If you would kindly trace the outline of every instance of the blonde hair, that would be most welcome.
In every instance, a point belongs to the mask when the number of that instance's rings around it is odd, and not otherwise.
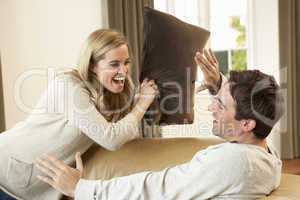
[[[115,94],[104,88],[97,78],[97,76],[92,70],[92,66],[97,63],[102,59],[107,52],[122,45],[127,45],[129,51],[128,42],[122,34],[116,31],[109,29],[99,29],[90,34],[85,43],[82,49],[78,64],[77,70],[73,70],[71,74],[81,79],[84,83],[84,87],[89,91],[91,99],[94,103],[98,111],[109,121],[117,121],[122,118],[131,111],[133,106],[134,90],[134,86],[129,74],[126,78],[123,91],[121,93]]]

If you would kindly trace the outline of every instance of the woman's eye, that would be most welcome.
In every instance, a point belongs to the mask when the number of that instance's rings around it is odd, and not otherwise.
[[[125,65],[128,65],[132,62],[128,61],[127,61],[126,60]]]
[[[119,67],[119,63],[114,63],[110,64],[110,66],[115,67]]]

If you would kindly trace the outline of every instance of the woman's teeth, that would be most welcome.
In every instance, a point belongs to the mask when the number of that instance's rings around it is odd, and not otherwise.
[[[116,77],[114,78],[113,79],[113,80],[120,81],[124,81],[125,79],[125,77]]]
[[[114,79],[113,77],[113,82],[116,84],[121,85],[122,84],[123,85],[125,81],[125,77],[115,77]]]

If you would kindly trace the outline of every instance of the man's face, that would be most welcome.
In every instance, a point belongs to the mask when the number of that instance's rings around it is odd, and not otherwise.
[[[240,122],[238,121],[234,118],[236,110],[236,105],[230,93],[229,87],[229,83],[225,83],[224,87],[222,87],[219,93],[213,100],[209,107],[209,111],[211,111],[213,116],[213,127],[212,131],[214,135],[221,137],[228,140],[233,140],[241,133],[241,129]]]

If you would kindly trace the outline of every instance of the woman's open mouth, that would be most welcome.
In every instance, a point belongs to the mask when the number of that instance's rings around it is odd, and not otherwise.
[[[113,80],[114,83],[120,85],[122,84],[123,85],[125,81],[125,76],[121,76],[123,77],[114,77]]]

